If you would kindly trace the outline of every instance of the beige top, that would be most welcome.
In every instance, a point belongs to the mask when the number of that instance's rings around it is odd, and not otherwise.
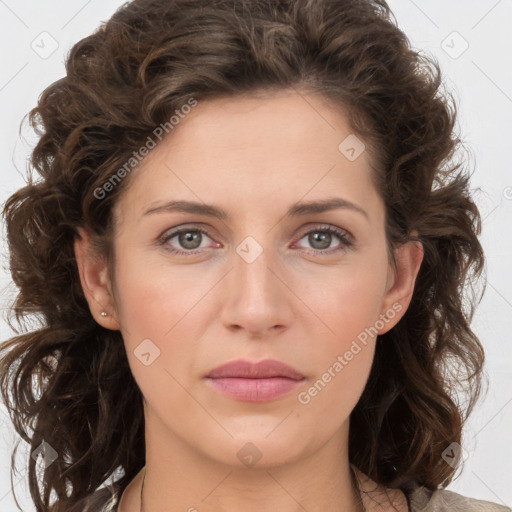
[[[437,490],[433,492],[424,487],[418,486],[412,491],[406,495],[410,512],[512,512],[512,508],[492,502],[470,498],[464,496],[446,489]],[[117,509],[117,496],[113,494],[108,488],[102,488],[94,493],[81,503],[75,507],[69,512],[115,512]]]

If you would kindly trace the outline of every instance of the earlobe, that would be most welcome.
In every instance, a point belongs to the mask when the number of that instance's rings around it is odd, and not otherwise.
[[[423,245],[419,242],[415,241],[411,241],[401,245],[395,250],[396,268],[394,272],[389,286],[384,297],[382,314],[384,314],[388,319],[384,328],[379,331],[379,334],[383,334],[395,326],[405,313],[409,306],[413,295],[415,283],[424,256]],[[392,310],[392,316],[387,314]]]
[[[74,251],[83,292],[88,302],[90,311],[97,323],[108,329],[117,330],[120,328],[115,309],[110,283],[106,261],[94,252],[88,235],[83,228],[78,228],[79,236],[76,237],[74,243]]]

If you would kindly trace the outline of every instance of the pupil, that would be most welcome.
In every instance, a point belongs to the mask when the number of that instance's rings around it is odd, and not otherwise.
[[[319,238],[320,240],[320,247],[316,247],[321,249],[329,247],[331,239],[331,235],[328,233],[315,233],[315,234],[309,236],[309,241],[314,247],[314,245]]]
[[[197,232],[185,232],[180,234],[180,243],[182,243],[184,247],[191,249],[195,249],[195,248],[199,247],[200,243],[198,244],[194,244],[194,238],[196,238],[196,243],[199,237],[199,233]],[[192,246],[188,245],[192,243]]]

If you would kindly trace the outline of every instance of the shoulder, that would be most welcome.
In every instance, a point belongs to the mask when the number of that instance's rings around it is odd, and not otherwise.
[[[512,512],[512,508],[488,501],[467,497],[452,491],[445,489],[441,489],[432,491],[420,485],[410,492],[408,496],[410,507],[410,512],[508,512]]]
[[[512,512],[512,508],[488,501],[467,497],[446,489],[441,489],[433,491],[421,486],[417,486],[413,490],[407,493],[407,499],[409,503],[410,512]],[[117,508],[117,496],[111,492],[108,488],[102,488],[92,494],[73,507],[69,512],[116,512]]]

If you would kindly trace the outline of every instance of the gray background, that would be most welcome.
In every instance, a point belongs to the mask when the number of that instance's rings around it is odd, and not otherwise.
[[[389,0],[401,28],[411,39],[413,46],[435,56],[443,69],[446,86],[455,92],[459,106],[459,121],[462,137],[472,152],[476,169],[471,186],[482,189],[474,194],[484,219],[482,240],[487,256],[487,291],[475,317],[473,326],[486,349],[489,390],[465,427],[466,459],[463,470],[448,489],[473,497],[512,505],[512,339],[512,280],[509,268],[512,254],[512,174],[510,170],[510,121],[512,110],[512,70],[510,66],[512,43],[512,2],[508,0],[428,0]],[[64,57],[74,42],[89,34],[125,2],[113,0],[66,1],[48,0],[43,3],[24,0],[0,0],[1,73],[0,78],[1,131],[0,144],[0,203],[24,183],[19,172],[25,171],[27,155],[36,139],[25,127],[20,137],[18,131],[21,118],[34,106],[43,88],[64,75]],[[15,437],[4,408],[0,405],[0,512],[16,510],[10,490],[10,454]],[[2,266],[0,270],[1,308],[3,313],[14,292],[8,276],[5,244],[2,233],[0,244]],[[28,498],[23,469],[19,463],[20,471],[14,480],[23,510],[33,510]],[[11,334],[4,320],[0,318],[0,340],[6,340]],[[20,448],[20,455],[28,453]]]

